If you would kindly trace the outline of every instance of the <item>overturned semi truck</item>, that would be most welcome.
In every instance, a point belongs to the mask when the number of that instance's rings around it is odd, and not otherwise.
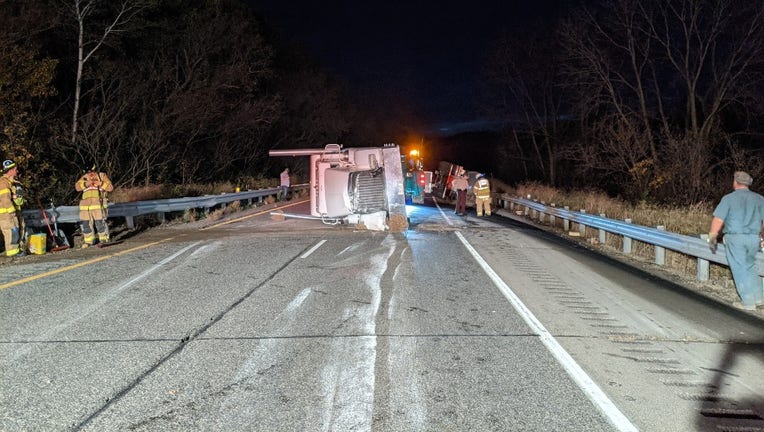
[[[282,149],[269,151],[269,156],[310,156],[310,218],[318,219],[328,224],[348,223],[374,230],[404,231],[409,227],[405,204],[404,185],[400,149],[396,144],[389,144],[379,147],[344,148],[338,144],[328,144],[322,149]],[[306,218],[307,215],[281,214],[285,217]]]

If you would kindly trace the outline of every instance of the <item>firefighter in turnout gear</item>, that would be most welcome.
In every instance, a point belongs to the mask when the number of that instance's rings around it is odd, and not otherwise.
[[[81,229],[83,236],[83,242],[82,247],[85,248],[94,244],[97,234],[99,243],[107,243],[110,239],[108,225],[106,220],[107,216],[107,201],[106,193],[113,191],[113,185],[106,173],[99,172],[94,165],[90,170],[83,175],[75,184],[75,188],[78,192],[82,192],[82,197],[79,206],[79,217],[81,221]]]
[[[485,211],[485,216],[491,216],[491,205],[490,184],[487,178],[486,179],[484,174],[479,174],[477,180],[474,185],[473,188],[475,196],[476,212],[477,216],[481,217]]]
[[[5,253],[8,257],[25,255],[22,244],[22,228],[20,225],[19,218],[22,206],[24,202],[21,192],[20,184],[16,181],[17,167],[15,163],[11,160],[4,160],[2,168],[3,174],[0,178],[0,229],[3,235],[5,247]]]

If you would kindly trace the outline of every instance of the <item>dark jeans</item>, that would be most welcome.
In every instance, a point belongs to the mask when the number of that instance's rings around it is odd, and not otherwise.
[[[457,193],[456,209],[456,213],[466,214],[466,205],[467,191],[465,190],[458,190]]]

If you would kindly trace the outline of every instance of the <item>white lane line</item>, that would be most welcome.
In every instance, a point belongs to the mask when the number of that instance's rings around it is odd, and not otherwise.
[[[454,225],[442,209],[438,204],[437,200],[433,200],[436,206],[441,214],[448,224],[449,225]]]
[[[317,244],[307,251],[299,257],[304,259],[310,255],[321,246],[326,242],[326,240],[322,240],[317,243]]]
[[[163,266],[171,262],[176,258],[192,248],[197,246],[202,241],[199,241],[187,246],[162,260],[158,263],[126,282],[118,286],[111,289],[86,306],[79,309],[77,314],[71,318],[53,327],[32,339],[36,341],[44,341],[49,340],[64,330],[97,310],[109,301],[117,296],[131,286],[159,270]],[[12,357],[15,360],[29,351],[35,345],[31,344],[26,344],[16,351]]]
[[[456,231],[456,235],[482,268],[534,332],[539,335],[540,340],[587,396],[619,431],[639,431],[607,396],[604,392],[588,375],[583,369],[557,341],[511,289],[495,272],[460,232]]]

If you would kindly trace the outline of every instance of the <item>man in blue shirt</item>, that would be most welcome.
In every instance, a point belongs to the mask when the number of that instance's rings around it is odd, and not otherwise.
[[[747,172],[739,171],[734,174],[733,187],[734,191],[724,196],[714,211],[708,239],[711,249],[715,250],[718,235],[723,226],[726,256],[741,302],[735,302],[736,307],[747,310],[756,310],[757,306],[764,305],[764,289],[756,267],[756,255],[760,248],[760,233],[764,219],[764,197],[748,189],[752,182],[752,178]]]

